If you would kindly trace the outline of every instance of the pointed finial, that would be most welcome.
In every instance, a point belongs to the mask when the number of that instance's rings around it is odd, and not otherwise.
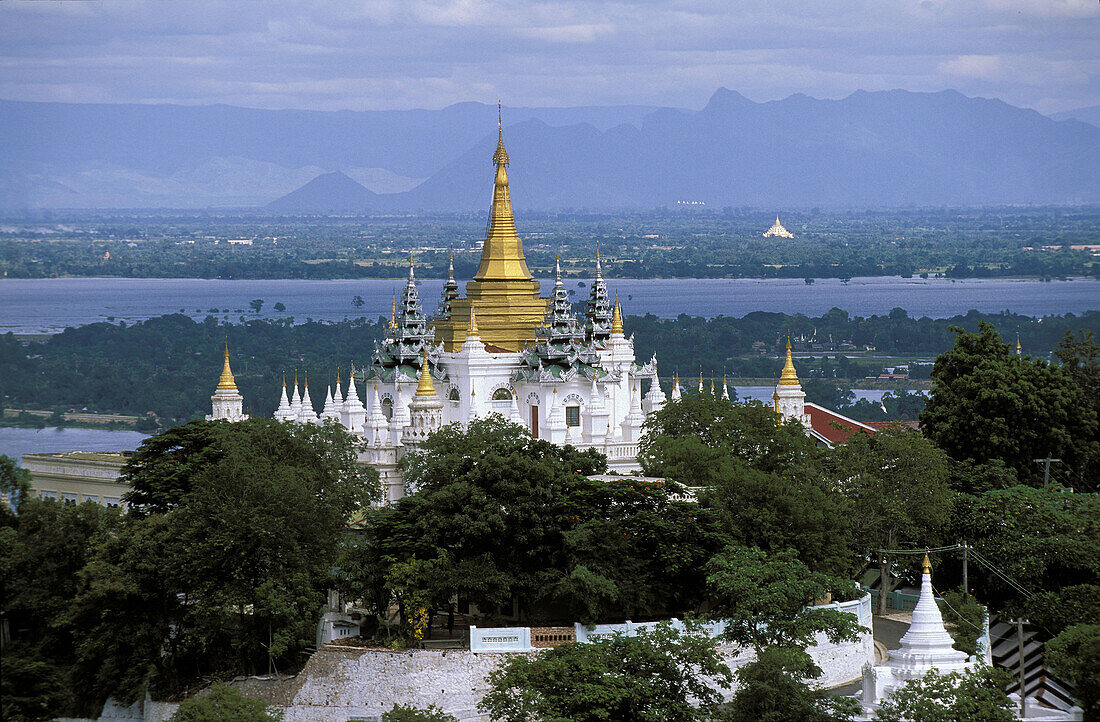
[[[779,385],[792,386],[800,385],[792,358],[790,339],[788,335],[786,346],[786,357],[784,366],[782,370]]]
[[[556,254],[555,259],[555,273],[556,285],[560,285],[561,283],[560,254]]]
[[[922,567],[922,574],[930,574],[932,570],[930,561],[927,552],[923,558]]]
[[[237,391],[233,374],[230,367],[228,346],[227,339],[225,345],[223,361],[223,369],[217,387],[220,390],[226,390]]]
[[[396,329],[396,299],[395,295],[391,295],[391,317],[389,325],[390,329]]]
[[[414,253],[410,252],[409,257],[409,281],[414,281],[414,261],[413,254]]]
[[[285,391],[286,386],[285,379],[285,370],[282,374],[282,387]]]
[[[620,334],[620,335],[624,333],[619,301],[617,295],[616,297],[613,314],[611,334]]]
[[[501,104],[498,99],[498,144],[493,156],[494,165],[501,166],[509,164],[509,157],[503,143],[502,127]],[[507,178],[505,174],[503,185],[507,185]]]
[[[414,395],[422,398],[426,397],[430,398],[436,396],[436,394],[430,373],[428,360],[427,349],[422,349],[422,364],[418,386]]]

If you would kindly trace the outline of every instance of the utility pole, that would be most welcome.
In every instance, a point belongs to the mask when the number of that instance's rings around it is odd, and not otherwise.
[[[1021,709],[1020,716],[1022,720],[1026,717],[1025,667],[1024,650],[1024,637],[1023,626],[1027,620],[1018,617],[1015,621],[1017,628],[1018,655],[1019,663],[1019,689]]]
[[[968,569],[968,543],[964,541],[962,544],[963,554],[962,579],[963,583],[964,601],[969,601]]]
[[[1049,485],[1050,466],[1052,462],[1062,463],[1060,458],[1052,458],[1049,452],[1045,458],[1033,459],[1034,463],[1040,464],[1044,464],[1044,481],[1043,486],[1045,487]]]

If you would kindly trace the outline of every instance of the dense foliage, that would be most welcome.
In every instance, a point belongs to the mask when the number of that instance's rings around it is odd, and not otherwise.
[[[205,694],[185,700],[174,714],[169,718],[168,722],[277,722],[283,718],[281,714],[268,712],[263,702],[243,696],[233,687],[223,684],[216,684]]]
[[[933,393],[920,417],[922,432],[955,459],[982,465],[997,459],[1015,471],[1021,482],[1042,483],[1044,473],[1035,460],[1051,455],[1064,464],[1069,485],[1093,476],[1100,465],[1100,435],[1096,395],[1098,370],[1094,344],[1083,344],[1080,351],[1064,349],[1067,362],[1054,366],[1044,360],[1014,355],[991,324],[983,322],[976,334],[959,331],[955,345],[936,360],[933,372]],[[1092,348],[1093,357],[1078,358],[1085,348]]]
[[[942,674],[934,669],[920,679],[907,681],[902,687],[895,689],[876,711],[874,719],[878,722],[904,722],[908,720],[919,720],[923,722],[1010,722],[1016,718],[1012,705],[1004,691],[1008,675],[1005,671],[984,666],[963,673],[957,672]]]
[[[0,528],[0,562],[6,575],[1,606],[12,627],[12,679],[23,679],[24,689],[35,689],[27,678],[63,680],[74,699],[41,698],[38,703],[57,713],[65,709],[92,713],[110,695],[126,704],[144,696],[147,689],[159,698],[178,694],[205,678],[298,667],[302,651],[313,644],[316,625],[352,513],[378,497],[378,473],[356,464],[356,442],[339,425],[303,426],[256,419],[240,423],[194,422],[147,441],[124,472],[133,485],[131,515],[90,503],[71,505],[32,498],[22,500],[11,526]]]
[[[521,427],[495,416],[472,422],[466,430],[449,426],[429,439],[420,452],[405,457],[406,485],[416,492],[387,507],[366,512],[358,545],[347,561],[350,579],[349,595],[370,600],[379,615],[396,602],[404,618],[415,611],[404,602],[410,582],[405,573],[395,585],[395,572],[415,572],[428,611],[444,608],[454,596],[475,603],[484,613],[511,607],[514,598],[521,619],[579,621],[646,617],[696,607],[704,596],[701,566],[724,541],[711,514],[689,501],[675,498],[680,487],[625,479],[591,480],[586,475],[603,471],[606,462],[601,455],[534,439]]]
[[[640,722],[652,720],[686,722],[711,720],[721,699],[717,686],[728,688],[733,676],[718,654],[714,641],[702,635],[682,634],[665,622],[649,630],[642,630],[635,636],[616,635],[585,643],[564,644],[535,657],[519,655],[508,660],[490,675],[491,690],[478,706],[496,722],[526,722],[530,720],[572,720],[578,722]]]
[[[1084,721],[1094,722],[1100,718],[1100,622],[1090,624],[1078,624],[1067,628],[1046,645],[1046,660],[1055,674],[1075,686],[1075,695],[1084,710]]]

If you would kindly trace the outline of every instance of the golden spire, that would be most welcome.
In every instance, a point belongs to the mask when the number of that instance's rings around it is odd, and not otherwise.
[[[418,387],[414,395],[417,397],[435,397],[436,394],[430,374],[426,348],[422,352],[422,364]]]
[[[480,264],[474,277],[475,281],[530,281],[532,277],[525,260],[521,241],[515,228],[508,178],[506,167],[509,163],[509,157],[503,142],[500,102],[498,100],[498,143],[492,159],[496,169],[489,225],[483,246]]]
[[[715,383],[713,377],[710,382],[710,391],[713,396],[715,393]]]
[[[235,379],[230,367],[228,344],[226,339],[225,345],[223,369],[217,387],[218,390],[228,390],[236,392],[237,388],[235,384]]]
[[[624,333],[621,315],[621,310],[617,295],[616,297],[613,314],[611,334],[620,334],[620,335]]]
[[[929,558],[927,552],[923,558],[922,567],[922,574],[931,574],[931,566]]]
[[[678,387],[679,385],[678,371],[674,371],[674,388]]]
[[[1015,351],[1016,355],[1021,355],[1022,349],[1020,340],[1019,327],[1017,327],[1016,334],[1016,338]]]
[[[795,386],[799,385],[799,380],[792,360],[790,339],[788,338],[786,346],[786,358],[779,382],[779,385],[791,386]]]
[[[389,324],[389,329],[396,329],[396,323],[395,319],[396,315],[396,298],[394,294],[391,298],[391,318]]]
[[[467,333],[467,338],[474,338],[479,337],[479,331],[477,326],[475,310],[471,306],[470,321]]]

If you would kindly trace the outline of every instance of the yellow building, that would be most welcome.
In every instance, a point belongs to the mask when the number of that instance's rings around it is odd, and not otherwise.
[[[121,497],[130,487],[118,480],[130,452],[89,452],[75,451],[58,453],[37,453],[25,454],[22,458],[22,465],[31,475],[32,494],[44,499],[54,499],[67,503],[75,504],[89,501],[109,507],[126,507]]]

